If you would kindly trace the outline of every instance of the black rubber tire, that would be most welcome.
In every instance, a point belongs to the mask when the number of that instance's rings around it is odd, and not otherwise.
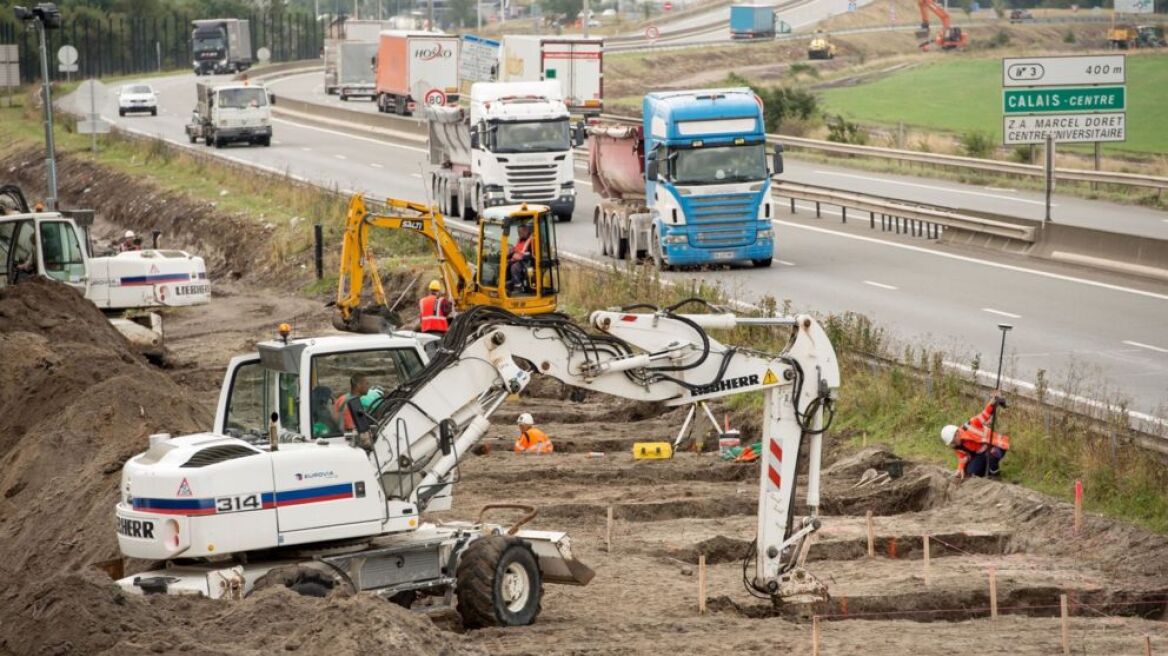
[[[189,141],[191,144],[195,144],[197,140],[197,138],[196,137],[192,135],[188,135]]]
[[[126,111],[123,109],[119,109],[119,115],[120,117],[124,117],[126,115]]]
[[[150,110],[151,116],[157,116],[158,112],[157,108],[153,108]]]
[[[337,580],[332,576],[319,569],[295,565],[275,567],[256,580],[249,594],[253,594],[265,588],[279,586],[286,587],[301,595],[322,598],[329,596],[338,586]]]
[[[665,264],[662,252],[662,247],[660,243],[660,239],[655,229],[653,229],[651,236],[650,253],[652,257],[654,264],[658,271],[665,271],[669,267]]]
[[[600,248],[602,256],[611,256],[611,250],[609,240],[609,232],[607,218],[602,215],[596,228],[597,236],[600,243]]]
[[[773,262],[773,257],[766,257],[768,258],[756,259],[752,260],[753,266],[757,268],[770,268]]]
[[[615,258],[622,261],[628,259],[629,253],[629,243],[627,238],[620,235],[621,231],[617,219],[614,215],[611,222],[611,240]]]
[[[533,624],[539,613],[542,596],[542,585],[537,559],[529,544],[519,538],[497,535],[478,539],[470,545],[460,558],[456,576],[457,609],[464,627],[471,629],[495,626],[520,626]],[[504,574],[512,565],[521,568],[527,575],[529,589],[526,601],[520,609],[510,609],[505,601],[503,586]]]
[[[564,214],[563,213],[555,215],[558,221],[566,223],[571,222],[573,217],[573,213],[568,213]]]

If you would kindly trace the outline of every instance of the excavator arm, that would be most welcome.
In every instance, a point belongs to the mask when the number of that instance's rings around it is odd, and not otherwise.
[[[927,50],[930,45],[934,43],[946,50],[964,47],[968,42],[968,35],[960,28],[952,25],[951,16],[947,10],[935,0],[917,0],[921,19],[920,29],[915,33],[919,38],[924,39],[918,46],[923,50]],[[940,21],[942,28],[935,39],[930,39],[929,20],[929,13],[935,14]]]
[[[821,595],[823,587],[801,568],[805,541],[818,527],[821,436],[830,423],[840,379],[835,353],[823,328],[809,315],[787,318],[740,318],[730,314],[679,314],[674,307],[644,313],[605,311],[592,314],[590,333],[561,315],[518,316],[496,308],[479,306],[457,317],[426,370],[384,398],[357,424],[378,468],[386,497],[413,501],[422,511],[447,508],[461,458],[488,432],[490,416],[509,395],[525,388],[532,369],[573,386],[611,396],[678,406],[755,391],[763,394],[763,442],[759,486],[758,537],[751,558],[755,562],[754,577],[745,581],[751,591],[775,600],[798,594]],[[791,343],[778,355],[724,345],[709,335],[708,329],[728,329],[746,325],[780,326],[792,329]],[[801,457],[808,458],[807,517],[795,522],[794,499]]]
[[[473,283],[473,272],[450,232],[446,229],[443,216],[427,205],[398,199],[386,199],[384,213],[370,213],[362,196],[358,194],[351,198],[347,212],[340,259],[336,304],[338,329],[360,331],[362,293],[368,276],[375,306],[388,309],[388,303],[370,244],[369,235],[370,228],[411,230],[429,240],[434,249],[447,292],[455,299],[461,299]]]

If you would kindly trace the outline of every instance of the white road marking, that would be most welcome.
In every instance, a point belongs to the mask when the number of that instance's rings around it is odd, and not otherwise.
[[[342,160],[347,160],[347,156],[340,154],[336,154],[333,156],[337,159]]]
[[[1051,279],[1080,284],[1147,297],[1168,302],[1168,295],[1149,291],[1060,274],[1043,271],[944,252],[900,242],[890,241],[818,227],[805,225],[776,219],[771,222],[779,225],[799,229],[882,245],[893,248],[898,248],[931,255],[1004,270],[1030,274]]]
[[[776,259],[775,262],[776,262],[781,265],[788,266],[796,266],[795,263],[783,260]]]
[[[996,191],[1016,193],[1017,191],[1016,189],[987,186],[983,188],[991,191]]]
[[[1010,318],[1017,319],[1021,318],[1021,315],[1016,314],[991,308],[982,308],[983,311],[989,313]]]
[[[1121,343],[1131,346],[1168,354],[1168,348],[1164,348],[1128,340],[1125,340]]]
[[[385,168],[380,164],[376,162],[372,162],[374,163],[370,163],[370,166],[374,168],[380,169]]]
[[[272,140],[271,143],[273,145],[281,145],[282,143],[281,141],[277,140]]]
[[[422,175],[419,173],[410,173],[411,176],[417,178],[422,178]]]
[[[867,280],[863,280],[864,284],[887,290],[896,290],[899,289],[895,286],[873,281]]]
[[[853,178],[875,182],[940,191],[948,193],[956,193],[995,198],[1016,202],[1044,206],[1046,202],[1018,198],[1011,196],[1006,196],[939,186],[905,182],[894,180],[853,174],[816,170],[815,173],[819,174]],[[1052,203],[1052,207],[1058,206],[1056,203]]]
[[[313,150],[309,147],[301,147],[301,150],[305,152],[310,152]]]
[[[273,118],[272,121],[294,125],[300,128],[317,131],[342,137],[372,143],[384,147],[401,149],[428,154],[428,150],[424,148],[409,146],[398,143],[354,135],[313,125],[309,125],[284,118]]]

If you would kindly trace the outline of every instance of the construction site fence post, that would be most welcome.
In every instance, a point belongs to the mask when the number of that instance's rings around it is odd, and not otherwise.
[[[1066,594],[1060,594],[1060,627],[1062,654],[1066,655],[1070,655],[1069,637],[1068,616],[1069,612],[1068,607],[1068,598]]]
[[[875,558],[875,532],[873,520],[873,512],[869,509],[866,513],[867,545],[867,550],[868,558]]]
[[[705,615],[707,610],[706,603],[706,558],[705,554],[700,554],[698,566],[698,604],[699,614]]]
[[[323,232],[321,224],[314,224],[314,258],[316,279],[320,281],[323,277]]]
[[[997,619],[998,615],[997,585],[996,582],[996,573],[995,569],[991,567],[988,572],[989,580],[989,590],[990,612],[991,619]]]
[[[929,534],[925,533],[923,536],[922,544],[923,544],[923,578],[926,586],[930,585],[930,541]]]
[[[819,656],[820,652],[820,644],[821,620],[819,614],[812,617],[812,633],[811,652],[812,656]]]

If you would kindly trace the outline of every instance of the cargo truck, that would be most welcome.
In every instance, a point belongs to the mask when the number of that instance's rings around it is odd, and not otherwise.
[[[324,86],[327,95],[336,95],[340,85],[338,76],[340,68],[344,66],[340,57],[341,44],[348,42],[360,42],[376,44],[382,31],[394,29],[395,21],[361,20],[352,20],[341,16],[327,27],[323,46],[324,66]]]
[[[248,69],[253,63],[249,25],[249,20],[231,19],[208,19],[192,21],[192,44],[193,66],[196,75],[235,73]]]
[[[569,110],[575,114],[598,115],[603,109],[603,40],[598,38],[568,38],[510,34],[503,37],[500,53],[499,82],[514,82],[556,81],[560,84],[562,97]]]
[[[637,126],[597,124],[589,127],[589,171],[593,189],[602,199],[592,217],[602,253],[618,259],[650,257],[659,269],[718,263],[748,262],[761,268],[772,264],[774,245],[770,175],[782,173],[781,146],[774,154],[773,170],[768,172],[762,102],[747,88],[731,89],[649,93],[643,100],[643,123]]]
[[[732,39],[773,39],[775,35],[775,22],[774,7],[769,5],[749,4],[740,4],[730,6],[730,34]]]
[[[429,128],[430,189],[442,213],[472,221],[488,207],[529,202],[548,206],[560,221],[570,221],[575,205],[573,145],[580,145],[583,132],[570,126],[570,113],[560,97],[560,87],[554,81],[518,83],[475,83],[471,88],[470,110],[454,107],[429,107],[426,112]]]
[[[352,97],[366,97],[373,100],[376,96],[374,63],[377,57],[378,43],[374,42],[343,42],[338,45],[337,70],[337,94],[343,102]]]
[[[377,107],[380,112],[411,116],[419,104],[438,105],[458,104],[459,72],[459,36],[424,32],[391,30],[381,32],[376,62],[375,85]]]
[[[197,105],[185,130],[191,144],[203,139],[206,145],[220,148],[228,143],[241,141],[270,147],[272,132],[269,99],[264,87],[242,83],[215,85],[200,82],[196,84]]]

